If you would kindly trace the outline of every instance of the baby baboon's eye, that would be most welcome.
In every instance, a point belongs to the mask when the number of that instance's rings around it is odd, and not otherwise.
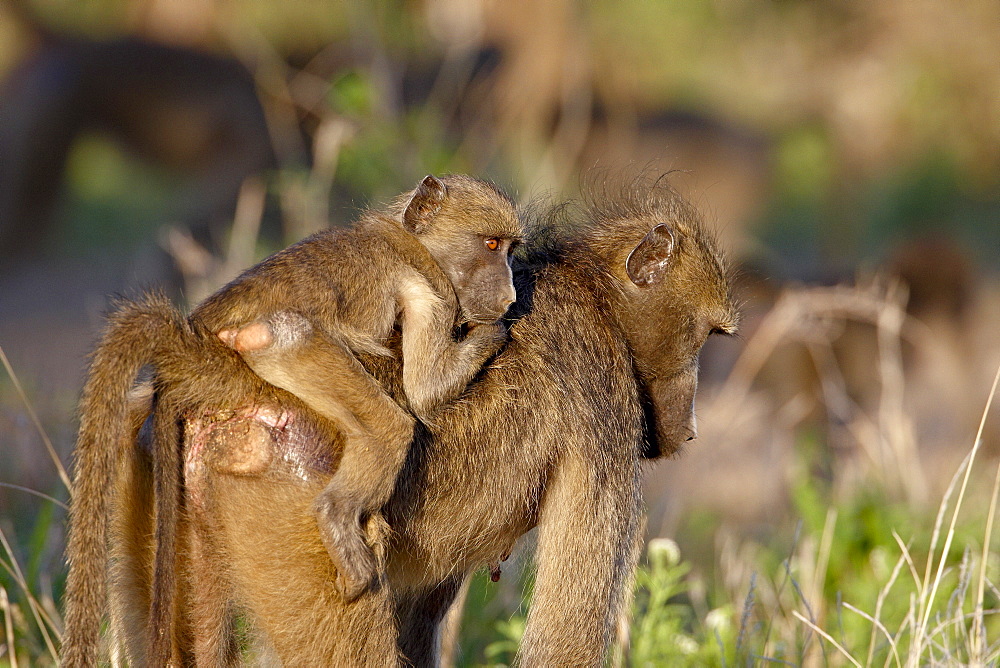
[[[497,238],[486,238],[484,241],[486,248],[491,251],[496,251],[500,246],[500,240]]]

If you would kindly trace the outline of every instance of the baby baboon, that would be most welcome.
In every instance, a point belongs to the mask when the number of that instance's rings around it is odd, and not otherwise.
[[[191,316],[238,350],[254,371],[268,382],[295,395],[337,425],[347,441],[337,471],[316,503],[323,540],[338,569],[338,583],[349,602],[367,590],[377,570],[374,555],[362,537],[362,524],[388,500],[412,439],[414,421],[369,375],[354,356],[359,352],[390,354],[383,344],[397,325],[401,331],[401,357],[405,404],[423,421],[431,420],[435,410],[460,394],[505,337],[495,323],[515,299],[509,259],[512,246],[522,234],[511,200],[487,183],[466,177],[446,177],[445,182],[429,175],[419,185],[402,209],[402,229],[395,221],[367,220],[353,232],[314,238],[278,254],[249,271],[198,307]],[[277,366],[256,351],[266,345],[269,351],[288,350]],[[456,342],[452,334],[457,321],[473,324],[463,340]],[[315,342],[315,349],[290,344],[301,337]]]
[[[410,457],[384,513],[393,531],[387,554],[387,586],[349,607],[325,585],[330,563],[314,524],[304,523],[315,495],[334,470],[329,461],[309,457],[308,420],[290,420],[275,440],[250,439],[233,427],[217,435],[224,448],[266,448],[267,473],[239,476],[208,465],[201,523],[210,518],[217,570],[225,569],[225,591],[286,665],[384,663],[386,645],[395,645],[408,663],[431,666],[436,660],[440,622],[465,578],[481,567],[495,564],[526,531],[538,527],[537,577],[520,655],[523,665],[601,665],[628,591],[635,562],[640,508],[640,469],[645,460],[670,455],[696,434],[692,412],[699,349],[711,332],[733,333],[737,318],[726,270],[694,211],[665,184],[635,186],[612,198],[596,196],[575,226],[545,224],[514,266],[519,299],[512,311],[511,339],[459,401],[446,405],[429,424],[418,426]],[[364,355],[363,364],[398,398],[402,397],[398,358]],[[140,574],[152,551],[123,540],[121,560]],[[115,591],[119,608],[142,607],[142,587],[132,584]],[[238,420],[249,431],[263,422],[248,415]],[[309,349],[316,341],[305,338],[291,346]],[[275,361],[287,355],[289,347],[274,351]]]
[[[315,501],[322,539],[337,567],[337,581],[346,600],[354,599],[370,586],[377,572],[375,556],[362,533],[362,524],[389,499],[412,440],[414,421],[401,404],[425,421],[463,390],[504,339],[502,327],[494,323],[515,299],[508,253],[522,232],[511,200],[489,183],[462,176],[428,177],[397,203],[397,217],[369,213],[351,230],[322,232],[271,257],[248,271],[200,305],[186,322],[161,298],[124,306],[113,318],[95,357],[82,402],[77,474],[67,552],[71,566],[67,592],[67,646],[64,665],[91,665],[95,657],[110,483],[124,458],[127,394],[141,366],[151,363],[156,393],[152,440],[157,522],[150,623],[153,664],[167,661],[174,572],[173,557],[180,489],[180,418],[190,418],[189,425],[224,410],[264,417],[258,406],[276,407],[273,417],[288,411],[300,416],[308,411],[296,397],[308,400],[322,418],[310,438],[326,442],[327,458],[337,437],[344,443],[337,471]],[[254,360],[253,347],[282,348],[265,316],[282,311],[282,329],[324,343],[324,357],[311,359],[308,350],[284,358],[286,374],[270,374],[277,387],[266,386],[219,338]],[[399,355],[403,391],[396,404],[358,362],[354,354]],[[267,460],[240,462],[246,473],[267,465]],[[469,323],[466,336],[454,339],[455,324]],[[197,486],[188,490],[190,506],[197,510]],[[184,433],[190,447],[199,440],[189,427]],[[400,342],[395,353],[384,346],[389,337]],[[116,447],[106,447],[100,440],[110,438]]]

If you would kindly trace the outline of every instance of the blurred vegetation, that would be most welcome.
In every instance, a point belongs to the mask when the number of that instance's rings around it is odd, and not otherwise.
[[[718,225],[734,257],[763,281],[748,286],[743,353],[763,341],[765,363],[747,379],[732,371],[738,352],[710,349],[700,406],[701,444],[683,460],[659,464],[706,487],[703,497],[653,479],[650,514],[673,502],[683,519],[651,528],[651,535],[674,535],[676,544],[653,539],[639,574],[626,636],[611,661],[616,665],[750,665],[765,661],[803,665],[951,665],[998,662],[999,563],[992,528],[989,464],[1000,450],[993,412],[968,497],[953,530],[935,514],[955,466],[970,446],[999,353],[1000,299],[992,273],[1000,267],[1000,5],[993,0],[919,1],[555,0],[543,3],[436,0],[363,3],[169,0],[36,0],[29,3],[44,24],[60,32],[104,40],[124,33],[239,57],[254,73],[276,135],[287,137],[278,168],[265,176],[264,223],[282,231],[250,240],[257,258],[321,225],[349,223],[363,207],[402,192],[427,172],[470,172],[496,179],[527,200],[539,195],[572,196],[588,175],[625,166],[681,169],[677,182]],[[794,357],[768,343],[767,317],[778,315],[784,279],[849,284],[859,268],[879,266],[910,241],[941,236],[971,260],[973,305],[946,325],[930,318],[886,335],[898,348],[901,385],[891,385],[882,367],[856,378],[851,365],[853,316],[794,309],[779,338],[813,357],[806,373]],[[135,155],[98,134],[87,134],[71,150],[52,251],[56,266],[72,257],[142,256],[162,241],[164,225],[186,224],[184,176]],[[12,645],[25,665],[50,665],[58,631],[63,511],[56,503],[0,486],[0,666],[10,666]],[[510,664],[524,625],[531,575],[515,569],[496,586],[480,573],[472,583],[463,624],[461,665]],[[66,499],[24,403],[7,373],[0,380],[0,481]],[[31,353],[22,353],[27,398],[64,458],[73,446],[72,383],[33,371]],[[32,52],[32,41],[0,8],[0,77]],[[5,350],[54,337],[54,328],[31,327],[33,313],[5,315]],[[190,296],[194,279],[217,285],[231,268],[220,258],[200,275],[183,277]],[[913,446],[905,465],[884,454],[899,442]],[[886,327],[865,321],[864,337],[883,343]],[[57,354],[61,343],[52,338],[34,358]],[[91,335],[96,307],[87,303]],[[902,418],[885,418],[897,402]]]
[[[319,105],[297,111],[308,135],[324,117],[345,120],[352,129],[337,158],[332,210],[334,223],[346,223],[367,202],[392,196],[426,171],[471,171],[492,176],[526,194],[571,191],[580,173],[610,160],[596,137],[607,123],[626,141],[650,142],[633,159],[657,159],[698,175],[701,164],[674,163],[672,137],[644,133],[643,124],[681,111],[760,139],[769,158],[755,166],[770,175],[764,203],[738,224],[759,234],[768,252],[799,267],[814,263],[842,271],[863,258],[877,258],[898,240],[934,230],[954,235],[995,267],[1000,189],[1000,75],[992,53],[1000,37],[1000,10],[990,0],[972,0],[958,4],[896,0],[875,4],[857,0],[739,2],[723,0],[588,2],[554,1],[545,8],[429,0],[421,2],[384,1],[365,6],[311,0],[284,5],[248,0],[226,5],[186,0],[169,12],[161,2],[39,0],[31,4],[46,23],[64,31],[101,38],[125,32],[171,36],[194,47],[236,53],[256,69],[285,71],[287,80],[314,74],[327,84]],[[131,163],[111,166],[105,149],[81,146],[70,165],[70,211],[63,222],[98,235],[102,226],[127,229],[170,210],[154,182],[163,183],[163,175],[136,174]],[[562,147],[561,126],[577,91],[593,106],[593,117],[583,122],[583,148]],[[204,24],[197,33],[177,35],[156,23],[178,23],[186,11]],[[548,34],[549,45],[531,41]],[[268,84],[264,96],[281,93]]]

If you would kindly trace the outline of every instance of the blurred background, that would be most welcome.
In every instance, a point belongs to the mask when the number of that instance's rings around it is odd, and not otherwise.
[[[843,635],[842,597],[854,593],[870,611],[906,541],[927,561],[982,553],[983,584],[1000,568],[990,542],[992,481],[1000,446],[998,410],[986,420],[955,539],[942,548],[930,531],[952,478],[975,442],[1000,357],[1000,6],[995,0],[815,0],[589,0],[424,0],[342,3],[325,0],[4,0],[0,5],[0,343],[7,371],[0,379],[0,486],[0,528],[9,541],[0,584],[13,600],[28,595],[53,618],[62,580],[62,508],[14,486],[66,499],[47,441],[65,464],[73,447],[76,399],[110,294],[160,285],[191,306],[251,263],[319,228],[350,223],[360,211],[411,187],[426,173],[467,172],[493,179],[523,200],[573,197],[586,180],[636,171],[666,172],[715,227],[735,267],[745,315],[740,340],[712,341],[703,352],[698,438],[678,460],[659,463],[647,475],[648,536],[676,540],[683,560],[669,567],[670,602],[685,609],[661,641],[615,658],[638,666],[691,639],[686,657],[711,663],[748,652],[807,665],[833,650],[790,616],[796,608],[819,627],[835,616]],[[468,664],[508,661],[523,616],[526,574],[496,586],[477,580],[470,598],[460,656]],[[28,621],[24,607],[17,638],[10,645],[44,663],[46,635]],[[634,611],[634,630],[651,619],[653,562]],[[915,576],[910,590],[928,593]]]

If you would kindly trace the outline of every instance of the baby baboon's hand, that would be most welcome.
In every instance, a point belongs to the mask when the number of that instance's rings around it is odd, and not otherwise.
[[[498,322],[478,324],[470,327],[466,336],[465,343],[475,347],[487,357],[497,352],[508,339],[508,333],[504,323]]]
[[[272,348],[284,349],[295,345],[312,333],[312,326],[309,320],[299,313],[292,311],[278,311],[238,329],[225,329],[218,332],[218,337],[227,345],[243,355],[250,355],[267,351]]]

